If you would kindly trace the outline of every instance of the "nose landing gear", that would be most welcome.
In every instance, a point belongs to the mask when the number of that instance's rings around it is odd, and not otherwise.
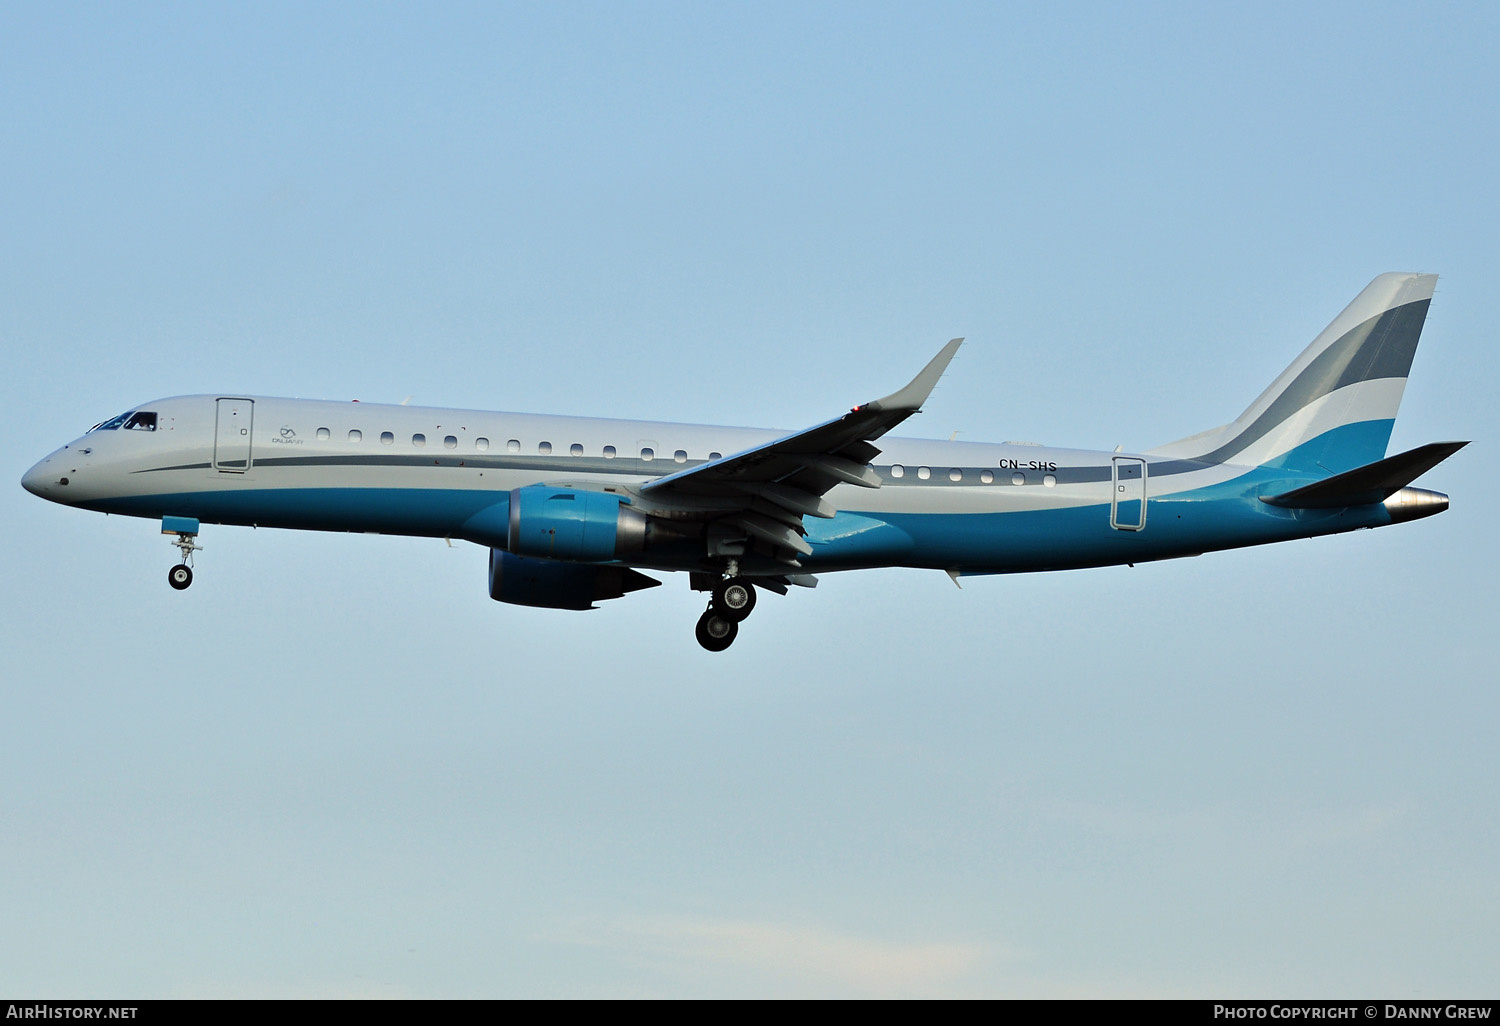
[[[162,526],[162,533],[171,537],[171,543],[180,549],[182,562],[169,569],[168,580],[171,587],[176,590],[184,590],[190,586],[193,580],[192,561],[192,553],[203,548],[195,543],[200,524],[195,518],[163,517]]]
[[[756,602],[755,588],[746,578],[731,575],[713,588],[710,604],[698,621],[695,632],[699,644],[708,651],[717,652],[727,649],[737,637],[739,625],[752,611]]]

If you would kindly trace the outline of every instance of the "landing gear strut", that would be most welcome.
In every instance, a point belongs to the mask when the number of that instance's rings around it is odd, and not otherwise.
[[[756,602],[755,588],[746,578],[732,575],[719,583],[713,590],[710,605],[700,618],[696,628],[696,636],[700,645],[708,651],[717,652],[727,649],[737,637],[739,625],[752,611]]]
[[[176,590],[184,590],[191,585],[193,578],[191,566],[193,552],[201,551],[202,547],[196,544],[198,521],[190,518],[164,517],[162,534],[171,535],[171,543],[180,549],[182,562],[169,569],[168,580],[171,587]]]

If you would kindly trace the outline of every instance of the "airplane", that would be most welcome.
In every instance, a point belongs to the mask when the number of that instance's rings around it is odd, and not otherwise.
[[[1387,458],[1386,449],[1437,276],[1388,272],[1377,277],[1234,422],[1134,454],[886,436],[921,409],[963,340],[953,338],[906,387],[802,431],[773,430],[219,394],[164,398],[114,416],[36,463],[21,480],[27,491],[67,506],[158,520],[181,556],[168,573],[172,588],[187,589],[203,523],[461,539],[489,548],[489,595],[504,603],[579,611],[663,582],[642,571],[687,572],[690,588],[710,595],[696,638],[710,652],[728,649],[761,592],[816,586],[818,573],[893,566],[943,570],[953,578],[1128,564],[1406,522],[1444,511],[1449,497],[1409,484],[1468,443],[1440,441]]]

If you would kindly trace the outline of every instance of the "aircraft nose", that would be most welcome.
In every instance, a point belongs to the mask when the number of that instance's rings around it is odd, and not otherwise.
[[[58,478],[51,456],[37,463],[26,472],[21,481],[23,488],[36,495],[50,499],[58,489],[66,486],[67,481],[66,477]]]

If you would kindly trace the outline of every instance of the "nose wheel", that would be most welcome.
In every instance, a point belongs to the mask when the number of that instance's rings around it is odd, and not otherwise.
[[[709,607],[698,620],[695,633],[699,644],[708,651],[717,652],[727,649],[737,636],[740,623],[750,614],[756,603],[755,587],[745,578],[733,576],[720,582],[713,590]]]
[[[169,569],[168,580],[171,587],[177,590],[184,590],[191,585],[193,578],[192,568],[185,564],[180,564]]]

